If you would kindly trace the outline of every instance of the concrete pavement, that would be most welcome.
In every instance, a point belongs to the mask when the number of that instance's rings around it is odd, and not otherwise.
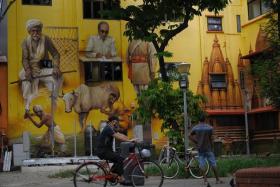
[[[5,172],[0,173],[0,187],[74,187],[73,183],[72,178],[62,178],[64,179],[56,178],[48,178],[49,172],[25,172],[25,173],[18,171],[15,172],[9,172],[5,173]],[[203,180],[191,179],[177,179],[173,180],[164,180],[163,187],[203,187]],[[215,179],[211,178],[209,181],[212,187],[229,187],[229,184],[230,178],[222,178],[222,180],[226,183],[222,184],[215,184]],[[122,187],[122,185],[119,185],[115,187]]]

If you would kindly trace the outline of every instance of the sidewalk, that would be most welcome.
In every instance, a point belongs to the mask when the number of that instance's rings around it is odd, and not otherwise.
[[[64,179],[58,178],[48,178],[49,172],[29,172],[23,173],[19,171],[15,171],[17,172],[4,172],[0,173],[0,187],[74,187],[73,183],[72,178],[62,178]],[[163,187],[205,187],[205,185],[203,185],[203,180],[201,179],[176,179],[172,180],[164,180]],[[213,178],[209,179],[210,185],[213,187],[230,187],[229,182],[231,178],[222,178],[222,180],[226,183],[222,184],[215,184],[215,180],[216,179]],[[115,187],[122,187],[122,185],[118,185]]]

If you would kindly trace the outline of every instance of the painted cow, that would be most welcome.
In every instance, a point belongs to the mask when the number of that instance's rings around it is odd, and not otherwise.
[[[82,84],[77,88],[73,91],[63,95],[63,99],[65,103],[65,113],[70,113],[74,107],[74,111],[79,114],[79,120],[82,132],[83,130],[84,132],[86,125],[86,121],[90,111],[94,109],[98,109],[102,110],[107,109],[111,110],[113,106],[114,102],[118,100],[120,95],[119,88],[114,85],[110,84],[106,83],[108,84],[103,84],[93,87],[89,87],[83,84]]]

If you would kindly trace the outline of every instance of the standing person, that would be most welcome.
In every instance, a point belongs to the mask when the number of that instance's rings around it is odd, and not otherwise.
[[[213,127],[206,123],[206,115],[205,113],[201,113],[199,119],[199,123],[193,127],[191,131],[189,136],[190,140],[196,144],[198,150],[199,162],[199,166],[204,175],[204,183],[210,186],[210,185],[207,180],[206,171],[205,173],[206,168],[206,164],[205,160],[207,160],[213,171],[216,178],[216,184],[223,183],[224,182],[219,179],[216,165],[216,161],[215,156],[212,150],[213,148]]]
[[[54,45],[50,38],[42,33],[43,24],[40,20],[36,19],[29,19],[26,24],[26,28],[29,34],[24,40],[22,44],[22,61],[23,69],[20,71],[19,76],[22,81],[22,92],[25,103],[25,111],[29,112],[30,105],[33,98],[37,97],[38,91],[39,82],[43,82],[49,91],[53,92],[54,99],[56,100],[60,89],[62,85],[63,79],[61,75],[60,66],[60,55]],[[35,77],[49,75],[45,77],[37,78]],[[52,57],[52,60],[49,59],[49,53]],[[52,89],[54,84],[54,90]]]
[[[156,51],[152,43],[150,42],[143,41],[139,40],[133,40],[129,43],[127,55],[128,71],[128,77],[131,81],[138,95],[141,91],[142,90],[146,89],[149,82],[155,78],[155,75],[157,59],[155,55]]]
[[[114,116],[110,116],[106,125],[103,129],[101,133],[98,137],[97,148],[97,156],[101,159],[109,160],[110,161],[114,163],[114,164],[111,169],[111,172],[116,174],[119,176],[119,180],[121,184],[127,184],[122,175],[123,175],[123,162],[125,158],[124,158],[118,153],[113,151],[112,147],[113,143],[113,139],[115,138],[120,141],[135,141],[134,139],[130,140],[127,136],[118,132],[119,126],[119,121],[118,117]]]
[[[53,122],[54,128],[54,133],[53,138],[54,136],[54,142],[58,144],[60,149],[61,153],[64,154],[66,150],[65,142],[65,138],[64,135],[60,129],[60,128],[57,124],[51,120],[53,120],[51,114],[45,113],[41,105],[34,105],[33,107],[33,111],[36,116],[39,117],[40,121],[41,122],[37,122],[31,117],[30,113],[26,113],[24,117],[30,119],[33,124],[38,128],[40,128],[44,125],[48,128],[47,132],[44,135],[42,139],[41,146],[43,148],[47,148],[51,149],[52,143],[51,145],[52,129],[52,122]]]
[[[108,36],[109,30],[109,25],[107,22],[103,21],[100,21],[98,25],[98,35],[94,36],[90,36],[86,49],[86,56],[88,57],[95,58],[99,58],[104,57],[108,59],[109,59],[116,56],[117,52],[116,54],[115,40],[110,36]]]

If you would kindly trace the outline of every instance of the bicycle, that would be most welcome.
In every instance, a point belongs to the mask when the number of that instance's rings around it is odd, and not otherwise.
[[[164,176],[161,167],[155,161],[150,161],[147,159],[151,156],[151,152],[147,149],[141,149],[140,145],[135,144],[136,152],[138,151],[138,153],[130,153],[128,157],[123,161],[124,170],[129,168],[133,168],[129,177],[131,180],[133,186],[150,186],[157,187],[155,186],[161,187],[163,183]],[[100,160],[102,161],[88,161],[84,163],[77,167],[74,174],[74,187],[87,186],[102,186],[106,187],[108,182],[112,186],[118,184],[118,175],[111,173],[111,167],[108,161]]]
[[[165,145],[161,150],[159,158],[159,162],[164,172],[164,177],[168,179],[172,179],[176,177],[179,173],[180,165],[184,165],[185,166],[185,170],[190,172],[191,176],[197,179],[203,178],[203,175],[199,167],[198,154],[199,153],[193,149],[195,148],[191,148],[187,149],[187,158],[186,162],[180,159],[175,148],[168,145]],[[207,175],[209,171],[209,164],[207,160],[205,160],[206,162],[206,169],[205,174]]]

